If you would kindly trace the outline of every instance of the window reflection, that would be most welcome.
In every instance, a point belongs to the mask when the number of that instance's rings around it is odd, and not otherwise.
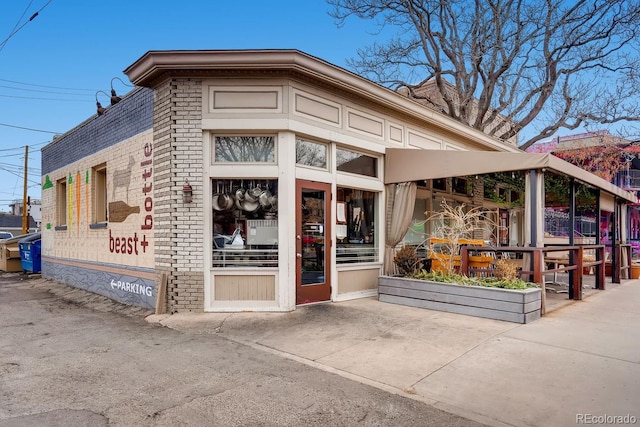
[[[336,166],[338,171],[345,172],[374,177],[377,177],[377,159],[373,157],[352,151],[338,148],[336,151]]]
[[[252,162],[271,163],[275,163],[275,142],[273,136],[216,136],[214,142],[215,162],[221,163],[226,162],[243,162],[248,163]]]
[[[300,165],[304,165],[323,169],[327,169],[327,146],[324,144],[317,143],[300,139],[296,140],[296,163]]]

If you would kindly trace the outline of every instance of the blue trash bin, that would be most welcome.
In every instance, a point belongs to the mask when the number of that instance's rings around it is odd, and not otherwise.
[[[22,268],[24,272],[40,273],[41,269],[41,233],[35,233],[24,238],[19,241],[19,248]]]

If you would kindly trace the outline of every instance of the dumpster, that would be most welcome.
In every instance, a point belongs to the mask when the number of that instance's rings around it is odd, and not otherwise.
[[[21,256],[20,257],[19,241],[29,235],[21,235],[6,239],[0,240],[0,271],[9,272],[18,272],[22,271]]]
[[[39,273],[41,269],[41,233],[35,233],[20,240],[19,245],[22,270],[26,272]]]

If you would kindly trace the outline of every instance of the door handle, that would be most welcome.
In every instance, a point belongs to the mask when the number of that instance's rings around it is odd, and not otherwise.
[[[301,253],[297,253],[296,256],[298,258],[302,258],[302,254]]]

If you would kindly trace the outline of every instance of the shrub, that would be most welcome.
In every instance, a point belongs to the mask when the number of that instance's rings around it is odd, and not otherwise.
[[[405,246],[399,250],[396,254],[394,258],[394,262],[397,267],[399,274],[403,276],[407,276],[411,275],[421,268],[421,260],[417,253],[416,249],[413,247]]]
[[[496,267],[495,275],[497,279],[509,281],[515,281],[518,277],[518,267],[515,263],[511,263],[507,260],[503,259],[495,259],[494,263]]]

